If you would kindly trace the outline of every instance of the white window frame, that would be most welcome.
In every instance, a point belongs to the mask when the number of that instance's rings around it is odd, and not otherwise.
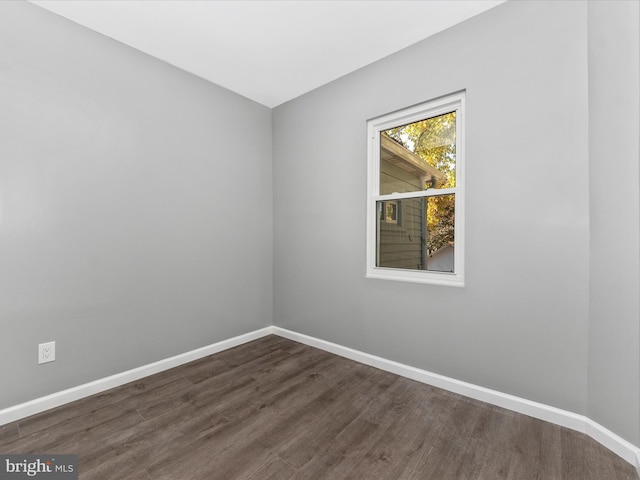
[[[465,138],[464,134],[465,116],[465,92],[463,91],[442,97],[411,107],[372,119],[367,122],[368,142],[367,232],[366,243],[367,247],[366,278],[383,279],[460,287],[464,286],[464,236],[465,214],[464,210],[465,174]],[[455,225],[454,272],[443,272],[384,267],[377,267],[377,216],[376,201],[391,201],[409,198],[429,197],[455,193]],[[456,111],[456,188],[432,189],[404,193],[380,194],[380,133],[389,129],[448,113]]]

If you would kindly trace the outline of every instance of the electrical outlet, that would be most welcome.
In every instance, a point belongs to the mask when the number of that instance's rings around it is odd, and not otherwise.
[[[38,364],[41,364],[55,361],[55,341],[52,342],[44,343],[38,345]]]

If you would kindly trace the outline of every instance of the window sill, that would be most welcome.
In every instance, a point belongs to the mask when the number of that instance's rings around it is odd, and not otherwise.
[[[459,274],[443,272],[414,271],[401,269],[374,267],[367,271],[366,278],[399,281],[415,283],[439,285],[444,286],[465,287],[463,276]]]

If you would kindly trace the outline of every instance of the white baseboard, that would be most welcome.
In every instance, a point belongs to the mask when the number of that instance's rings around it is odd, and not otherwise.
[[[333,343],[278,327],[273,326],[273,333],[280,336],[302,343],[405,377],[510,410],[577,431],[586,434],[631,464],[635,466],[640,475],[640,449],[594,421],[585,416],[479,386],[375,356]]]
[[[585,421],[585,428],[583,432],[602,445],[626,460],[631,464],[635,466],[640,476],[640,449],[634,445],[587,417],[584,417]]]
[[[139,379],[257,339],[270,334],[274,334],[286,338],[408,378],[536,418],[586,434],[636,467],[640,475],[640,449],[587,417],[567,411],[423,370],[379,357],[323,340],[275,326],[270,326],[242,335],[127,371],[4,409],[0,411],[0,426],[41,412]]]
[[[99,393],[142,378],[231,348],[273,333],[273,327],[266,327],[261,329],[238,336],[162,360],[107,377],[39,398],[14,406],[0,410],[0,426],[85,397]]]

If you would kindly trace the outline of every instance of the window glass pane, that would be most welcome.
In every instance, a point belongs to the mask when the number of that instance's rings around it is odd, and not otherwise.
[[[376,266],[381,267],[448,272],[454,272],[454,258],[455,240],[454,236],[455,214],[455,195],[436,196],[377,202],[377,261]]]
[[[380,132],[380,194],[386,194],[419,191],[431,188],[455,188],[456,138],[456,111]]]

